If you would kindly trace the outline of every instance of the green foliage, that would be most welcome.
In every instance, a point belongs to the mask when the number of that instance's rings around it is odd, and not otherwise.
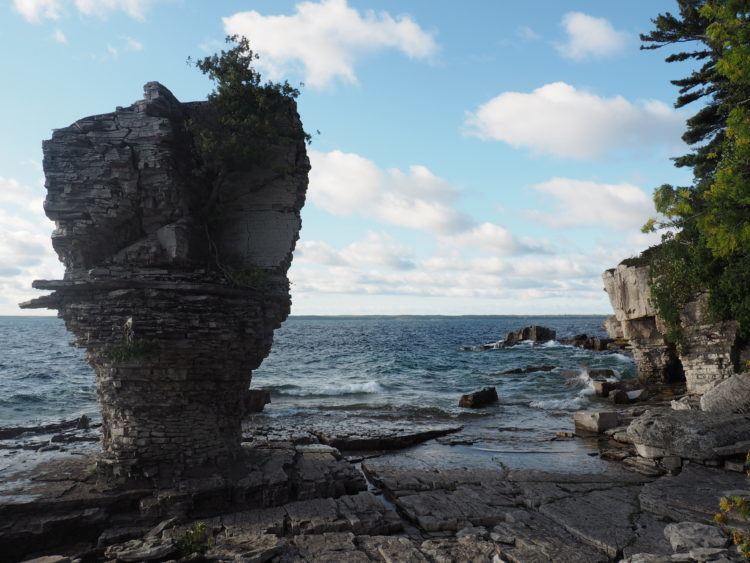
[[[669,55],[666,61],[675,62],[691,59],[702,63],[688,77],[671,81],[680,88],[675,107],[682,107],[700,99],[704,106],[687,121],[687,129],[682,138],[692,147],[690,153],[675,159],[675,165],[692,167],[694,179],[692,186],[661,186],[654,193],[655,208],[663,220],[650,219],[642,229],[647,232],[666,228],[662,243],[651,255],[652,296],[655,307],[669,327],[669,338],[679,343],[679,312],[700,291],[708,290],[710,311],[716,319],[737,319],[744,335],[750,334],[750,197],[750,111],[745,104],[750,102],[750,28],[748,24],[750,0],[678,0],[679,15],[663,14],[654,19],[655,30],[641,37],[644,49],[657,49],[668,45],[689,44],[693,49]]]
[[[153,353],[157,350],[157,345],[153,342],[142,339],[130,339],[124,338],[107,350],[106,357],[108,361],[115,362],[124,362],[137,361],[145,358]]]
[[[268,282],[268,274],[266,270],[258,267],[251,267],[239,270],[235,270],[230,268],[224,268],[224,273],[231,283],[238,287],[251,288],[261,290],[265,288]]]
[[[193,64],[214,83],[214,90],[208,95],[208,103],[203,111],[197,112],[190,125],[197,147],[208,173],[218,177],[228,169],[237,170],[247,169],[264,160],[268,153],[282,138],[281,130],[290,135],[297,133],[306,141],[310,141],[310,134],[292,131],[288,124],[279,123],[279,115],[287,115],[292,102],[299,96],[300,91],[287,83],[263,82],[260,73],[253,67],[259,56],[252,51],[247,38],[234,35],[226,37],[226,42],[233,46],[227,50],[195,61],[188,59],[189,64]]]
[[[202,556],[206,553],[213,543],[213,539],[210,535],[205,522],[196,522],[191,527],[186,530],[184,534],[176,543],[182,557],[186,557],[190,555],[195,554]]]
[[[188,59],[188,63],[196,67],[212,81],[214,86],[206,104],[192,112],[189,128],[202,163],[198,173],[208,187],[202,211],[209,251],[217,268],[231,284],[242,287],[260,287],[265,280],[260,271],[235,271],[220,255],[212,235],[221,216],[221,207],[233,203],[220,200],[220,195],[228,172],[247,171],[261,165],[280,176],[288,174],[288,164],[280,165],[274,157],[279,146],[295,141],[311,142],[311,137],[298,125],[295,101],[301,92],[287,82],[279,83],[264,81],[254,66],[259,56],[251,50],[247,38],[234,35],[226,38],[229,48],[218,53],[198,60]]]

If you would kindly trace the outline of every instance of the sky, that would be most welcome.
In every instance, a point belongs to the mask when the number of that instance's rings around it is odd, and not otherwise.
[[[143,84],[156,79],[183,101],[205,99],[212,84],[185,61],[221,50],[226,34],[246,35],[260,56],[259,67],[265,78],[304,84],[298,103],[305,129],[315,133],[308,151],[312,167],[302,230],[291,269],[292,314],[604,314],[612,312],[601,282],[601,272],[656,242],[658,237],[642,234],[639,227],[654,213],[651,191],[663,183],[688,184],[690,172],[674,168],[670,158],[686,151],[680,136],[695,107],[674,110],[675,88],[668,80],[683,76],[688,69],[664,62],[666,51],[640,51],[638,34],[651,30],[651,17],[677,8],[674,0],[593,1],[398,0],[0,0],[0,73],[5,83],[0,99],[0,315],[24,314],[16,304],[41,294],[30,288],[32,279],[59,279],[64,271],[49,243],[53,224],[45,218],[41,141],[77,119],[129,105],[141,97]]]

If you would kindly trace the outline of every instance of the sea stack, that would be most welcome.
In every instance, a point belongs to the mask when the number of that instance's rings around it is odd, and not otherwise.
[[[21,307],[56,309],[95,369],[103,426],[99,468],[103,475],[116,481],[143,478],[165,482],[177,480],[188,470],[200,467],[225,467],[241,455],[241,420],[250,403],[248,393],[252,372],[269,353],[274,331],[290,313],[288,270],[301,225],[300,214],[307,188],[309,165],[302,127],[293,99],[276,116],[279,135],[261,165],[238,166],[228,172],[217,198],[201,174],[201,156],[195,148],[190,118],[205,108],[205,102],[181,103],[160,83],[150,82],[144,86],[144,99],[111,113],[84,118],[54,133],[43,145],[47,195],[44,206],[47,216],[56,223],[52,244],[66,269],[64,280],[37,280],[33,287],[55,292],[26,303]]]

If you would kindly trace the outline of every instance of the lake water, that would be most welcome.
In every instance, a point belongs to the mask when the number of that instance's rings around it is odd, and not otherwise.
[[[604,336],[601,316],[527,317],[492,316],[470,317],[292,317],[277,331],[272,352],[253,376],[253,386],[271,390],[272,402],[261,416],[273,424],[282,424],[281,419],[320,416],[345,424],[348,417],[402,420],[427,420],[464,425],[473,442],[468,448],[518,459],[524,453],[580,455],[579,448],[548,441],[555,431],[572,429],[571,413],[602,401],[592,396],[587,373],[588,368],[613,368],[621,378],[635,375],[633,360],[621,354],[593,352],[549,342],[541,345],[522,344],[511,348],[478,352],[464,351],[464,347],[497,341],[510,331],[534,323],[555,329],[559,337],[582,333]],[[58,318],[0,317],[0,426],[24,426],[74,418],[83,414],[98,420],[93,370],[86,364],[83,351],[70,346],[70,336]],[[478,412],[458,408],[460,394],[489,385],[497,387],[501,402]],[[502,371],[534,365],[555,365],[554,371],[503,376]]]

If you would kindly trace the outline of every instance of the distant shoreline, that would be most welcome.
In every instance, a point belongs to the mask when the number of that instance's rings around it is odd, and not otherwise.
[[[326,315],[289,315],[288,319],[300,320],[315,319],[395,319],[402,318],[406,319],[411,318],[607,318],[610,314],[572,313],[570,314],[487,314],[483,315],[475,314],[458,314],[454,315],[446,314],[402,314],[382,315],[358,314]],[[56,315],[0,315],[0,319],[5,318],[22,318],[26,319],[39,318],[57,318]]]

